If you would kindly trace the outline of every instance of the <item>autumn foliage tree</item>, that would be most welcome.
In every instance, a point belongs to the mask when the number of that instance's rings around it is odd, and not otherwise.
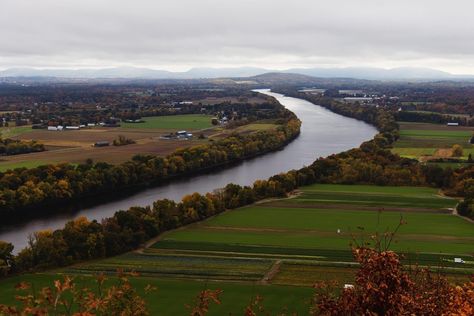
[[[353,249],[354,258],[361,265],[355,277],[354,286],[342,290],[341,294],[331,294],[335,291],[328,291],[328,283],[316,284],[316,292],[311,310],[311,315],[325,315],[329,316],[350,315],[431,315],[474,315],[474,281],[469,281],[462,285],[452,285],[444,276],[432,273],[427,269],[404,267],[401,262],[399,255],[392,251],[362,247]]]
[[[18,304],[13,306],[0,305],[0,315],[10,315],[14,316],[33,315],[41,316],[44,315],[54,315],[67,316],[71,315],[80,316],[106,315],[141,316],[149,315],[146,306],[144,298],[137,294],[136,290],[131,284],[129,280],[129,275],[123,273],[119,271],[117,284],[110,286],[106,286],[106,277],[102,275],[96,276],[96,288],[92,289],[78,286],[73,279],[67,276],[62,280],[55,280],[53,286],[43,288],[39,290],[35,290],[30,284],[24,282],[17,285],[16,289],[20,292],[16,297]],[[148,286],[144,289],[146,293],[154,289]]]

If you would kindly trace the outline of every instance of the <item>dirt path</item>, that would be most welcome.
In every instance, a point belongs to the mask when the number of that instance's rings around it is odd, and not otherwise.
[[[258,205],[274,202],[277,201],[283,201],[295,198],[303,194],[303,192],[299,190],[295,190],[289,193],[288,193],[287,197],[279,197],[269,198],[257,201],[253,204]]]
[[[272,266],[269,270],[264,276],[260,282],[262,284],[267,284],[271,283],[271,281],[276,275],[279,271],[282,263],[282,260],[277,260]]]

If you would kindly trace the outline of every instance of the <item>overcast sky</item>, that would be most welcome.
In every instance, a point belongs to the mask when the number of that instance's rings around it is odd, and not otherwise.
[[[402,66],[430,67],[457,73],[474,73],[474,3],[470,0],[324,0],[127,0],[0,0],[0,68],[19,67],[66,67],[70,68],[128,66],[141,66],[174,70],[185,70],[191,67],[253,66],[270,68],[372,66],[388,68]]]

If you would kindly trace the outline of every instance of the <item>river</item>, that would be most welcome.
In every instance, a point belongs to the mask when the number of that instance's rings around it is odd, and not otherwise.
[[[234,166],[211,173],[174,181],[166,185],[152,188],[108,202],[97,204],[93,206],[74,206],[69,208],[61,214],[48,215],[44,218],[30,220],[21,224],[5,225],[0,228],[0,239],[14,244],[16,252],[26,246],[29,234],[40,230],[61,228],[67,221],[80,216],[85,216],[90,219],[100,219],[111,216],[118,210],[124,210],[136,205],[143,206],[150,205],[153,201],[164,198],[179,200],[185,195],[195,192],[206,193],[222,187],[231,182],[242,185],[249,185],[258,179],[265,179],[276,174],[309,165],[316,159],[357,147],[363,142],[372,138],[378,132],[374,127],[363,122],[336,114],[322,107],[301,99],[289,97],[266,90],[256,90],[263,93],[274,97],[284,106],[295,113],[302,122],[301,135],[282,150],[266,154],[262,156],[248,160]]]

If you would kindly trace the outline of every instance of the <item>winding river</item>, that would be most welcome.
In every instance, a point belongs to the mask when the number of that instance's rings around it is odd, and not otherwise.
[[[106,202],[92,206],[75,206],[68,209],[60,215],[56,214],[40,219],[33,219],[24,223],[0,227],[0,240],[12,242],[15,246],[15,251],[22,249],[27,243],[28,235],[39,230],[60,228],[69,220],[79,216],[85,216],[90,219],[100,219],[111,216],[115,211],[127,209],[132,206],[138,205],[143,206],[152,204],[155,200],[165,198],[176,200],[180,200],[183,195],[195,192],[205,193],[223,187],[230,182],[248,186],[258,179],[265,179],[273,175],[302,167],[311,164],[315,159],[357,147],[364,141],[371,139],[377,132],[375,128],[363,122],[336,114],[302,99],[289,97],[266,90],[256,90],[263,93],[274,97],[284,106],[295,113],[302,122],[301,135],[282,150],[264,155],[215,172],[175,181],[166,185],[156,187],[123,197],[119,197],[111,202]]]

